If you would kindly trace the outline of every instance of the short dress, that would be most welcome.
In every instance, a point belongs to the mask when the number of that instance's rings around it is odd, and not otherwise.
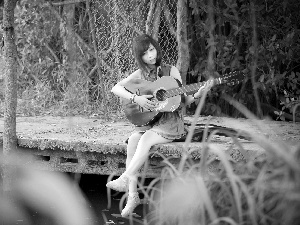
[[[179,108],[172,112],[163,112],[160,118],[154,123],[150,126],[149,126],[144,130],[143,128],[143,131],[138,131],[143,133],[147,130],[150,130],[169,140],[174,140],[179,139],[186,135],[186,131],[184,123],[182,107],[179,107]],[[147,74],[143,75],[143,72],[142,75],[142,79],[144,79],[152,82],[163,76],[167,76],[171,75],[169,74],[171,66],[166,64],[165,64],[160,67],[151,71]]]

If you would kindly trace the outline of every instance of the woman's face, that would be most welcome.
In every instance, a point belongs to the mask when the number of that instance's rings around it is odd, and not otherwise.
[[[153,65],[156,63],[157,53],[157,51],[155,47],[151,44],[150,44],[148,48],[144,53],[142,56],[142,59],[146,64]]]

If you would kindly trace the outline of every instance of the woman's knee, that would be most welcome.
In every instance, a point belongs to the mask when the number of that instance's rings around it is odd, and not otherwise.
[[[133,133],[128,139],[128,144],[137,144],[141,137],[142,137],[143,133],[135,132],[137,133]]]
[[[134,133],[128,138],[127,151],[127,155],[131,155],[133,156],[136,150],[136,148],[141,137],[142,137],[142,133],[140,133],[136,132],[138,133]]]
[[[171,142],[171,140],[169,140],[161,136],[155,132],[150,130],[146,132],[145,133],[141,138],[140,140],[141,144],[145,147],[150,147],[156,144],[159,144]]]

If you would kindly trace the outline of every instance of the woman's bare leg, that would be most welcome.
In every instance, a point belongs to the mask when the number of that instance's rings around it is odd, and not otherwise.
[[[129,140],[127,148],[128,154],[126,162],[126,169],[124,173],[116,180],[107,183],[107,186],[116,190],[123,191],[129,186],[128,200],[124,209],[122,210],[121,215],[125,217],[131,214],[137,205],[141,203],[137,191],[137,175],[138,171],[145,162],[147,160],[150,149],[153,145],[171,142],[171,140],[166,139],[156,133],[152,131],[148,130],[142,135],[138,141],[138,135],[132,135]],[[133,157],[131,156],[134,151]]]
[[[160,144],[167,143],[171,142],[172,140],[167,139],[150,130],[147,130],[141,137],[137,145],[135,153],[125,171],[124,174],[125,175],[129,176],[130,178],[136,174],[141,166],[144,164],[148,157],[149,152],[151,147],[156,144]]]
[[[123,177],[121,176],[117,179],[113,181],[108,182],[106,185],[107,187],[116,190],[114,191],[125,192],[127,191],[132,192],[136,192],[137,190],[137,179],[136,175],[132,175],[132,182],[129,182],[129,180],[126,176],[125,180],[123,175]],[[138,132],[134,132],[128,139],[127,149],[126,162],[126,168],[128,167],[134,155],[139,141],[143,133]]]
[[[142,135],[139,140],[134,154],[132,158],[130,154],[129,156],[130,160],[128,160],[128,164],[126,164],[126,171],[122,174],[129,178],[129,188],[128,199],[125,207],[122,211],[121,214],[124,218],[130,215],[136,207],[136,206],[140,204],[140,200],[137,191],[137,175],[138,171],[143,164],[147,160],[149,151],[152,146],[156,144],[171,142],[152,131],[148,131]]]
[[[138,132],[137,133],[133,133],[129,138],[128,140],[127,151],[126,165],[126,169],[127,169],[136,151],[137,146],[139,141],[141,138],[143,134]],[[133,175],[132,174],[129,184],[129,193],[133,193],[137,192],[137,174]]]

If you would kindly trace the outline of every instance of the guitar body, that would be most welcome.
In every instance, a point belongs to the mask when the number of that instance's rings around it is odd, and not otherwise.
[[[142,108],[138,104],[132,103],[129,100],[123,99],[123,106],[125,114],[128,120],[132,123],[137,126],[143,126],[151,124],[155,122],[163,112],[173,112],[180,106],[182,94],[196,92],[206,82],[199,82],[199,83],[181,86],[180,82],[174,78],[170,76],[164,76],[153,82],[148,81],[141,79],[133,79],[129,81],[124,85],[127,90],[134,94],[141,95],[153,95],[152,101],[154,101],[158,106],[152,111],[147,110]],[[233,85],[238,83],[244,79],[244,74],[240,72],[235,71],[228,74],[224,76],[213,79],[214,84],[221,84],[225,83],[229,85]]]
[[[172,97],[166,98],[164,94],[169,90],[180,87],[180,82],[172,77],[168,76],[164,76],[153,82],[148,81],[141,79],[133,79],[124,85],[127,90],[134,94],[141,95],[153,95],[153,98],[151,100],[157,103],[157,107],[153,111],[149,111],[141,107],[135,103],[131,103],[130,100],[122,99],[123,106],[125,114],[128,120],[132,123],[137,126],[143,126],[151,124],[155,122],[160,116],[162,112],[171,112],[176,110],[179,106],[181,102],[181,96],[179,95]]]

